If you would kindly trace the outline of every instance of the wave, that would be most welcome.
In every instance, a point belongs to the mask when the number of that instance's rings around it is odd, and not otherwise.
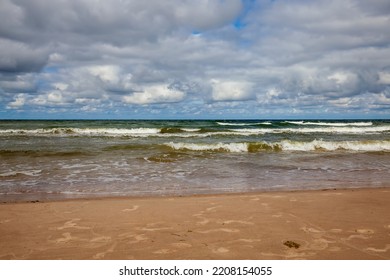
[[[309,127],[309,125],[292,127],[272,127],[242,128],[235,128],[231,127],[222,129],[210,128],[186,128],[174,127],[152,128],[131,128],[127,129],[123,128],[58,128],[36,129],[0,129],[0,136],[6,136],[10,137],[15,136],[66,137],[180,137],[184,138],[193,137],[197,138],[201,137],[220,136],[247,136],[269,134],[279,134],[283,133],[302,134],[320,133],[335,134],[367,134],[390,133],[390,125],[370,126],[367,125],[355,126],[343,124],[328,126],[325,122],[322,125]]]
[[[197,128],[187,128],[169,127],[165,127],[160,129],[160,133],[165,134],[186,133],[184,132],[198,132],[201,130]]]
[[[232,123],[228,122],[230,123],[224,122],[217,122],[218,125],[225,126],[247,126],[264,125],[272,125],[272,123],[270,122],[265,122],[249,123],[238,123],[230,122]]]
[[[200,151],[211,151],[232,152],[247,152],[248,150],[248,144],[246,143],[218,143],[212,144],[190,143],[175,143],[171,142],[169,143],[165,143],[165,145],[175,150],[179,150]]]
[[[287,123],[297,125],[301,125],[320,126],[325,126],[344,127],[353,126],[362,127],[371,126],[374,124],[371,122],[316,122],[298,121],[285,121],[285,123]]]
[[[41,175],[42,170],[24,170],[20,171],[9,171],[4,173],[0,173],[0,177],[12,177],[27,176],[36,177]]]
[[[94,136],[147,136],[160,133],[162,129],[154,128],[133,128],[129,129],[111,128],[52,128],[48,129],[12,129],[0,130],[0,135],[13,136],[24,136],[22,135],[31,136]]]
[[[282,150],[287,151],[333,151],[342,150],[346,151],[367,152],[390,152],[390,141],[384,140],[380,141],[380,140],[354,141],[332,141],[314,140],[310,142],[303,142],[295,141],[285,140],[281,142]]]
[[[378,126],[376,127],[309,127],[287,128],[283,128],[261,129],[229,129],[233,133],[241,133],[244,135],[262,134],[269,133],[276,133],[274,134],[283,133],[304,134],[319,133],[342,134],[361,134],[374,133],[390,132],[390,126]]]
[[[195,151],[226,152],[236,153],[251,152],[274,151],[276,152],[281,151],[299,151],[303,152],[318,151],[338,151],[369,152],[390,152],[390,141],[379,141],[375,140],[367,141],[330,141],[316,140],[309,142],[305,142],[285,140],[273,143],[265,142],[249,142],[227,143],[216,143],[212,144],[196,143],[185,143],[181,142],[177,143],[171,142],[164,144],[174,150]]]

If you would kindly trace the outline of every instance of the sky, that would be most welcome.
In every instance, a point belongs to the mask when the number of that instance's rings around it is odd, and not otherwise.
[[[386,0],[256,0],[145,0],[0,0],[0,119],[102,119],[221,119],[390,118],[390,1]]]

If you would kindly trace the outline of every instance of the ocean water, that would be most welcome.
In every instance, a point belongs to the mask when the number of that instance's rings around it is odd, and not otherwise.
[[[110,196],[178,195],[286,190],[372,187],[390,187],[390,120],[309,120],[301,121],[279,120],[188,120],[152,121],[134,120],[54,121],[0,121],[0,201],[14,200],[59,199]]]

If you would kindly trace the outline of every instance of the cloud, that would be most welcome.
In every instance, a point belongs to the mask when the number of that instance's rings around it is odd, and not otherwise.
[[[184,28],[201,30],[203,31],[220,27],[234,20],[241,13],[242,5],[240,0],[216,1],[201,0],[197,1],[181,0],[183,1],[170,0],[164,1],[152,0],[145,2],[134,0],[113,0],[109,2],[93,0],[55,0],[48,2],[44,0],[31,1],[27,0],[4,0],[2,16],[6,24],[0,29],[1,33],[10,37],[21,39],[34,39],[28,36],[35,31],[41,31],[36,35],[35,43],[43,39],[71,43],[86,41],[96,41],[112,43],[123,45],[133,44],[135,40],[155,40],[161,37]]]
[[[379,74],[378,84],[379,82],[379,84],[390,85],[390,70],[389,72],[385,71],[381,71],[377,74]]]
[[[35,75],[29,73],[25,74],[20,74],[16,75],[8,73],[5,75],[1,75],[0,73],[0,86],[4,91],[13,94],[11,93],[16,93],[25,92],[23,93],[31,92],[35,92],[37,89],[37,84],[35,79]]]
[[[41,70],[45,66],[48,61],[48,57],[49,57],[47,48],[44,47],[40,48],[35,48],[24,43],[0,38],[0,72],[36,72]]]
[[[7,108],[10,109],[18,109],[24,106],[26,99],[24,94],[18,94],[14,99],[13,101],[8,103]]]
[[[250,83],[243,81],[229,81],[211,80],[212,90],[212,96],[213,100],[218,101],[243,101],[253,99],[254,97],[253,93],[251,89],[252,85]]]
[[[136,104],[141,105],[159,103],[166,103],[177,102],[182,101],[185,97],[185,93],[181,91],[174,89],[168,87],[168,85],[152,85],[147,87],[142,91],[134,92],[132,95],[124,96],[122,101],[128,104]]]
[[[359,0],[331,1],[309,1],[305,0],[279,1],[261,0],[257,1],[237,0],[196,1],[180,0],[156,1],[116,0],[110,1],[84,0],[54,1],[2,0],[0,12],[0,117],[6,117],[15,110],[26,113],[51,112],[52,116],[105,116],[109,117],[115,112],[118,117],[158,116],[191,117],[196,113],[204,117],[263,117],[336,116],[365,114],[369,116],[389,117],[390,57],[390,34],[387,29],[390,18],[390,6],[388,1],[377,0],[368,2]]]

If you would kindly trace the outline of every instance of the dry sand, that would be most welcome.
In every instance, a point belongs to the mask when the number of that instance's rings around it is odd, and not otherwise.
[[[390,259],[390,187],[380,189],[361,189],[242,194],[161,198],[115,198],[31,203],[4,203],[0,205],[0,259],[7,259]]]

